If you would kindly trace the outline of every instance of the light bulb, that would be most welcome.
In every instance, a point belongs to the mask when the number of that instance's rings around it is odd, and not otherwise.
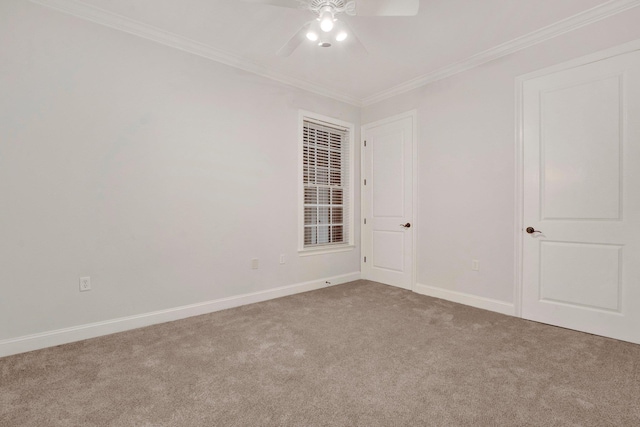
[[[321,28],[324,32],[328,32],[332,30],[334,25],[333,22],[334,21],[330,18],[326,18],[321,21]]]
[[[344,31],[340,31],[336,36],[336,41],[338,41],[340,42],[345,40],[348,36],[348,34]]]
[[[309,40],[314,41],[318,40],[319,37],[317,33],[313,31],[308,31],[310,32],[307,32],[306,36]]]
[[[333,16],[331,12],[324,12],[321,16],[320,25],[321,29],[325,32],[328,32],[332,30],[334,26],[334,21]]]

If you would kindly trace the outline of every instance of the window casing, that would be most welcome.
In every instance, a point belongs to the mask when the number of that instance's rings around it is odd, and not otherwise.
[[[303,114],[302,121],[302,153],[301,157],[302,169],[302,190],[301,239],[300,251],[314,251],[329,250],[349,247],[352,243],[352,170],[351,141],[353,128],[347,124],[338,124],[327,118],[320,119]]]

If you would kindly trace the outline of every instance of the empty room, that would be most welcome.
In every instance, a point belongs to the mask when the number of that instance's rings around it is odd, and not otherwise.
[[[71,426],[640,426],[640,0],[0,0],[0,427]]]

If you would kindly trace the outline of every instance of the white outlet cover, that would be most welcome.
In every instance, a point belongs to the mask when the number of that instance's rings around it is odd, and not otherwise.
[[[81,292],[91,290],[91,278],[87,276],[88,277],[80,277],[79,282],[79,288]]]
[[[256,258],[251,260],[251,268],[254,269],[258,269],[259,267],[259,259]]]

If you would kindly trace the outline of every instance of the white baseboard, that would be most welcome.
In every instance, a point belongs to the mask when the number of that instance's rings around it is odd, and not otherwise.
[[[414,288],[414,292],[425,295],[450,301],[508,315],[515,316],[515,309],[513,304],[497,300],[477,296],[427,285],[417,283]]]
[[[327,287],[326,282],[330,282],[331,286],[341,284],[360,279],[360,271],[347,274],[324,278],[316,280],[272,289],[178,307],[82,325],[35,334],[0,341],[0,357],[6,356],[101,336],[166,322],[177,320],[277,298]]]

